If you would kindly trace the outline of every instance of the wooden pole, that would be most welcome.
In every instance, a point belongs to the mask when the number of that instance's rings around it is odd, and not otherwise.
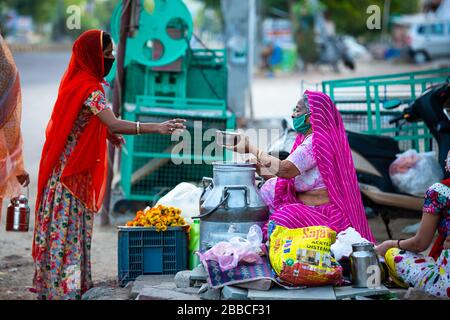
[[[124,0],[122,2],[122,9],[120,25],[120,35],[117,53],[116,74],[113,91],[113,111],[117,118],[120,116],[120,109],[122,101],[123,74],[124,72],[124,61],[126,50],[126,40],[130,31],[132,4],[140,1]],[[115,150],[113,144],[108,144],[108,165],[107,186],[103,203],[101,217],[101,226],[106,226],[110,225],[109,215],[110,211],[111,193],[111,185],[114,173],[113,169],[115,157]]]

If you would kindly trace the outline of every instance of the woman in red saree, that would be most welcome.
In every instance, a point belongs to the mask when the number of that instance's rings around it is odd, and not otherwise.
[[[61,82],[56,102],[46,130],[46,138],[40,163],[36,209],[35,230],[32,253],[35,263],[34,290],[38,295],[38,299],[80,299],[83,293],[92,287],[90,260],[90,252],[94,213],[100,210],[106,185],[107,161],[107,139],[116,146],[120,146],[124,140],[119,134],[141,134],[151,133],[170,134],[177,130],[184,129],[183,119],[176,119],[160,123],[143,123],[118,120],[107,106],[102,85],[114,61],[112,40],[109,35],[100,30],[91,30],[82,34],[74,43],[70,62]]]
[[[21,92],[19,74],[10,51],[2,36],[0,34],[0,222],[1,220],[2,202],[5,197],[11,198],[17,196],[20,192],[21,185],[26,186],[29,184],[29,175],[24,169],[22,146],[22,139],[20,127],[22,109],[21,100]]]

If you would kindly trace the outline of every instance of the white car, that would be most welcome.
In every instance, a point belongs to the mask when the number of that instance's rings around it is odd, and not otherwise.
[[[428,21],[414,22],[409,25],[408,36],[407,40],[409,47],[411,56],[415,62],[420,64],[435,58],[450,58],[450,20],[439,20],[431,19]]]

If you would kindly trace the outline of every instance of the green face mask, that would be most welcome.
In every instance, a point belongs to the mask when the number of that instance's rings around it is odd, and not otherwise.
[[[302,134],[306,134],[311,127],[311,124],[306,122],[307,115],[305,113],[304,115],[297,117],[293,119],[293,124],[295,131]]]

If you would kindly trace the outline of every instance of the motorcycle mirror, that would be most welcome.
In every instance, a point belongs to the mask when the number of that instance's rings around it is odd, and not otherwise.
[[[402,104],[402,101],[398,99],[392,99],[394,100],[390,100],[383,102],[383,108],[389,110],[395,109],[396,108]]]

